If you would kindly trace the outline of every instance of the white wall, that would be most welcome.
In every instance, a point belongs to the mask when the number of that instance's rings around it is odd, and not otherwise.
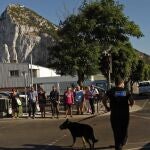
[[[42,77],[50,77],[59,76],[61,75],[57,75],[54,70],[48,68],[40,67],[39,68],[39,76]]]
[[[56,71],[48,68],[35,65],[32,65],[32,69],[36,69],[38,73],[37,72],[37,77],[48,77],[61,76],[59,75],[54,72]],[[31,64],[29,64],[29,68],[31,69]]]

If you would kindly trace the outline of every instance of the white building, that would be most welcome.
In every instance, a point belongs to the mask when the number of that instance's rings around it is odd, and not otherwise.
[[[59,76],[61,75],[56,74],[55,70],[48,68],[36,65],[33,65],[29,64],[29,68],[31,71],[31,68],[33,72],[33,76],[36,77],[54,77]]]
[[[10,90],[13,88],[22,89],[23,91],[26,87],[30,87],[32,85],[36,85],[34,86],[38,87],[38,85],[42,86],[47,93],[48,94],[52,88],[53,84],[54,85],[58,86],[61,93],[63,93],[65,89],[69,86],[72,86],[77,84],[78,77],[76,75],[75,77],[69,76],[61,76],[57,74],[56,74],[55,70],[54,70],[36,65],[33,65],[25,63],[0,63],[0,89],[1,91]],[[89,85],[92,81],[93,83],[94,78],[92,75],[91,78],[84,83],[85,85]],[[98,80],[104,80],[104,78],[101,74],[100,77],[95,77],[97,81]]]
[[[29,87],[32,83],[34,79],[34,78],[49,77],[60,76],[56,74],[54,70],[47,68],[35,65],[31,65],[26,63],[0,63],[0,89],[4,89],[17,88]]]

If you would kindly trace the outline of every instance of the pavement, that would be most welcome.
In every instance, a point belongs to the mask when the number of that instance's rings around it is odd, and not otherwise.
[[[88,118],[92,118],[98,116],[105,116],[110,115],[110,112],[106,112],[104,108],[102,108],[98,113],[96,112],[95,114],[85,113],[82,115],[76,115],[76,111],[73,111],[73,115],[71,118],[69,114],[68,117],[68,118],[75,119]],[[137,105],[132,105],[134,106],[130,107],[130,111],[131,113],[134,112],[138,111],[142,109],[143,108]],[[59,118],[55,117],[52,118],[52,116],[51,112],[46,112],[46,117],[41,119],[57,119]],[[66,119],[65,115],[65,111],[60,111],[59,119]],[[28,117],[28,113],[23,113],[21,117],[17,118],[18,119],[27,119]],[[35,116],[35,119],[37,119],[41,118],[41,113],[39,112],[37,112]],[[1,119],[13,119],[11,118],[0,118]]]

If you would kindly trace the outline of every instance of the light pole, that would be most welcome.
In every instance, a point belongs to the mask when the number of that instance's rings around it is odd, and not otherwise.
[[[26,71],[22,71],[22,73],[24,77],[24,87],[25,97],[26,109],[26,114],[27,112],[27,89],[26,91],[27,85],[27,77],[26,79],[27,75],[27,72]]]
[[[108,74],[108,87],[110,90],[111,86],[111,80],[112,66],[112,57],[110,53],[108,53],[108,63],[109,67]]]
[[[33,74],[32,61],[32,52],[30,56],[31,66],[31,88],[33,85]]]
[[[107,61],[106,60],[108,67],[108,87],[110,90],[111,86],[111,80],[112,66],[112,58],[111,51],[110,53],[112,46],[111,48],[111,45],[109,49],[104,51],[104,56],[106,57]]]

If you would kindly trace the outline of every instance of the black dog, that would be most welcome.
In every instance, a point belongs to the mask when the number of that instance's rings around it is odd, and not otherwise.
[[[85,140],[89,145],[91,150],[93,148],[94,150],[94,144],[99,140],[95,139],[94,134],[93,128],[90,126],[86,124],[76,123],[78,122],[72,122],[67,119],[64,123],[60,125],[60,129],[69,129],[73,138],[73,143],[72,147],[75,143],[76,139],[76,137],[82,137],[82,139],[85,147]],[[91,145],[90,141],[91,139],[92,143]]]

